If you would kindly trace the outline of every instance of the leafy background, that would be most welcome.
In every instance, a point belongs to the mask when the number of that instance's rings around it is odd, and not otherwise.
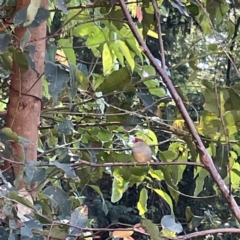
[[[37,183],[37,199],[32,203],[8,186],[6,178],[2,175],[1,216],[2,221],[1,234],[2,239],[76,239],[77,235],[90,234],[89,238],[114,239],[162,239],[161,236],[173,237],[184,229],[185,233],[229,226],[234,227],[238,225],[213,180],[205,169],[191,164],[200,162],[197,150],[178,110],[161,79],[149,62],[128,26],[122,11],[118,3],[105,1],[73,1],[49,1],[49,10],[41,10],[32,25],[48,19],[48,32],[43,90],[43,101],[44,105],[41,116],[38,153],[38,160],[35,164],[25,163],[23,177],[26,184]],[[168,72],[194,123],[223,180],[229,184],[237,202],[239,189],[239,124],[240,120],[239,93],[238,48],[239,6],[230,2],[209,1],[190,1],[186,4],[179,1],[157,1],[161,18],[162,35]],[[9,28],[1,31],[0,38],[1,110],[4,112],[8,98],[9,77],[13,58],[23,70],[32,64],[27,53],[11,46],[12,36]],[[157,62],[161,58],[155,17],[152,2],[146,1],[127,2],[127,6],[138,29]],[[128,142],[129,136],[134,134],[146,139],[163,163],[188,162],[189,164],[134,166]],[[21,142],[27,141],[4,127],[1,131],[2,159],[11,158],[10,140]],[[11,1],[2,2],[3,10],[3,20],[12,14],[12,7],[16,4]],[[32,210],[30,218],[25,219],[16,208],[19,203]],[[25,22],[23,8],[14,17],[14,27]],[[221,239],[237,239],[237,234],[229,233],[221,235]],[[4,113],[0,121],[4,125]],[[111,163],[120,163],[116,167]]]

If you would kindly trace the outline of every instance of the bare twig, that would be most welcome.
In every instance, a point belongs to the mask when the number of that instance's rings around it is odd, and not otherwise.
[[[160,15],[156,0],[152,0],[153,5],[156,19],[157,23],[157,27],[159,43],[161,57],[162,67],[165,71],[166,69],[165,56],[163,42],[162,37],[161,24],[160,19]]]
[[[205,168],[205,166],[203,164],[194,162],[176,162],[178,161],[170,162],[159,162],[143,163],[131,162],[127,162],[107,163],[93,163],[82,160],[80,160],[75,163],[69,165],[72,167],[77,168],[78,168],[82,165],[84,165],[92,167],[107,167],[126,166],[149,166],[168,165],[188,165],[201,167]],[[42,166],[46,166],[45,164]],[[49,166],[48,164],[47,166]]]

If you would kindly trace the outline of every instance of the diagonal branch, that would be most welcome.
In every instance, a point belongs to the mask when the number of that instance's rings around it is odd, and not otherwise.
[[[148,58],[151,63],[162,78],[172,96],[173,100],[175,101],[176,105],[181,113],[189,130],[192,136],[197,148],[200,155],[201,162],[205,165],[206,169],[208,170],[218,186],[230,206],[230,208],[237,219],[240,223],[240,210],[234,198],[216,169],[211,157],[204,146],[202,141],[186,109],[171,80],[167,75],[167,73],[158,65],[153,56],[146,45],[144,41],[137,30],[125,3],[124,0],[119,0],[120,5],[130,28],[133,34],[141,47],[142,47],[143,51]]]
[[[164,49],[162,35],[161,25],[159,9],[158,8],[156,0],[152,0],[152,2],[154,9],[156,19],[157,23],[157,29],[159,41],[160,53],[161,57],[162,67],[165,71],[166,69],[165,54]]]

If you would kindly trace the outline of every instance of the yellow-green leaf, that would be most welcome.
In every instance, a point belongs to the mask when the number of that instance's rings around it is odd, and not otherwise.
[[[139,202],[138,200],[137,207],[139,211],[139,215],[141,216],[144,215],[147,211],[147,205],[148,193],[146,189],[144,188],[143,188],[140,193]]]
[[[127,190],[129,183],[129,182],[124,181],[124,179],[120,176],[114,176],[113,184],[112,185],[112,189],[111,202],[115,203],[119,201],[122,197],[124,192]]]
[[[168,194],[162,190],[160,189],[153,189],[158,195],[166,201],[166,204],[167,202],[171,210],[171,214],[173,215],[173,205],[172,200]]]
[[[133,58],[130,53],[129,49],[126,45],[125,42],[124,42],[120,40],[121,41],[118,41],[119,48],[121,49],[122,53],[126,59],[132,71],[133,71],[133,70],[135,66],[135,62]]]
[[[108,45],[106,42],[103,47],[102,58],[103,67],[103,71],[104,75],[106,75],[110,73],[112,69],[114,61],[114,60]]]

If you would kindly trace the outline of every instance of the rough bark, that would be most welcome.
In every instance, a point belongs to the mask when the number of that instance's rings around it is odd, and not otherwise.
[[[38,132],[38,128],[40,120],[42,91],[42,78],[37,75],[38,72],[41,77],[44,70],[45,51],[46,21],[39,26],[39,27],[31,29],[31,39],[28,44],[36,46],[35,54],[31,56],[32,60],[35,64],[35,71],[30,68],[24,72],[23,72],[14,61],[11,77],[11,82],[9,100],[7,110],[7,127],[9,127],[20,136],[29,140],[30,144],[25,144],[13,143],[12,145],[14,161],[37,161]],[[26,29],[25,27],[18,27],[15,29],[14,42],[16,47],[18,47]],[[22,165],[16,165],[10,166],[10,162],[5,162],[4,166],[4,170],[9,171],[13,170],[15,177],[21,173]],[[30,1],[18,0],[17,3],[16,11],[20,9],[28,7]],[[41,6],[47,7],[47,0],[42,0]],[[20,187],[24,187],[22,183]]]

